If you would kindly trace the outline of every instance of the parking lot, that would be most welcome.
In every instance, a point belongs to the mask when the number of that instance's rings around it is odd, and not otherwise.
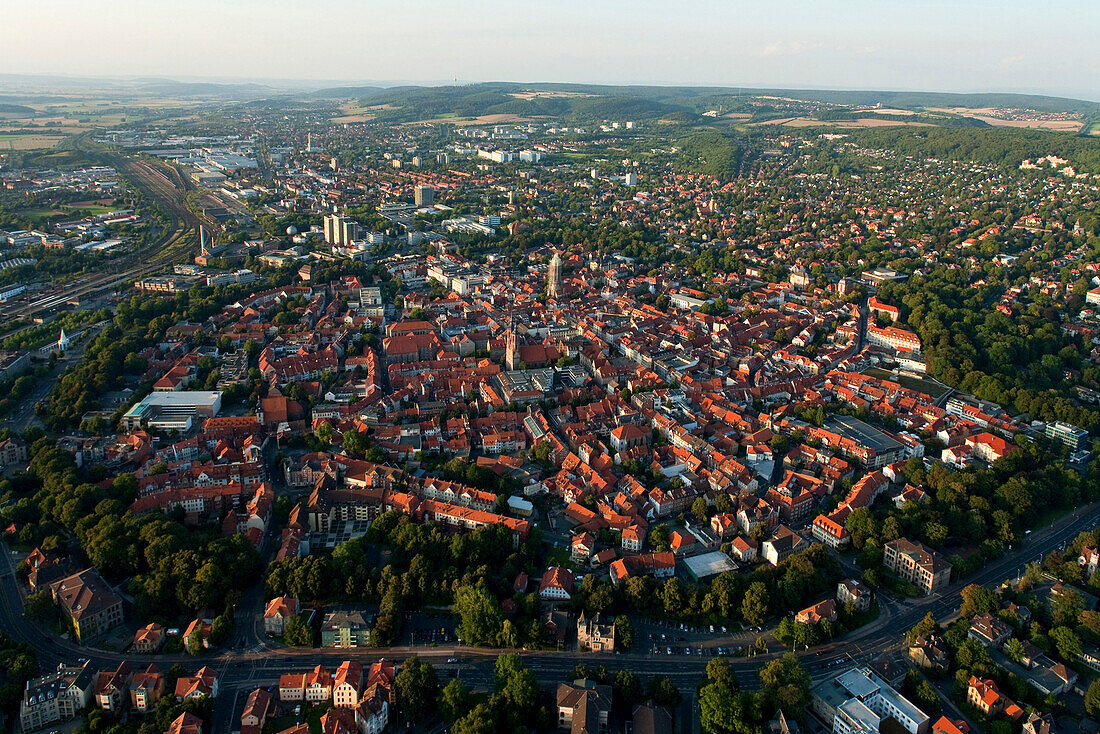
[[[679,623],[638,620],[634,623],[639,644],[637,648],[645,650],[652,655],[723,655],[734,656],[754,653],[752,646],[756,639],[762,635],[760,628],[742,628],[738,625],[731,627],[716,625],[691,625]]]
[[[428,646],[435,645],[453,645],[458,643],[456,631],[456,620],[451,616],[416,613],[406,614],[405,633],[408,644]]]

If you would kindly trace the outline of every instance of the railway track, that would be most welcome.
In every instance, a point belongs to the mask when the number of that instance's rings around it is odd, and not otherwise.
[[[129,159],[120,168],[130,183],[159,205],[169,220],[167,231],[159,240],[130,254],[121,268],[93,275],[69,285],[62,290],[23,304],[15,305],[2,311],[8,320],[31,317],[53,310],[71,301],[98,296],[124,283],[146,276],[172,263],[189,259],[196,249],[198,229],[201,224],[212,236],[217,230],[217,225],[205,217],[196,214],[186,207],[184,199],[187,189],[186,180],[172,168],[167,175],[157,164],[142,159]]]

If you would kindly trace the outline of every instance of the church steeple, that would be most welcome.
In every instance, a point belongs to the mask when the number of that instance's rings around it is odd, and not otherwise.
[[[508,370],[513,370],[517,369],[520,362],[518,350],[518,336],[514,322],[510,319],[507,333],[506,334],[506,341],[505,362]]]
[[[560,296],[562,285],[562,261],[559,254],[555,252],[549,264],[547,288],[547,293],[550,298],[556,298]]]

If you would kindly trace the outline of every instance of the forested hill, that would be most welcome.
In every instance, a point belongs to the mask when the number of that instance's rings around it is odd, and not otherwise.
[[[915,131],[910,128],[895,127],[860,130],[850,134],[851,139],[872,148],[890,149],[900,154],[923,158],[937,158],[947,160],[963,160],[1000,166],[1017,167],[1022,161],[1048,155],[1057,155],[1070,161],[1079,171],[1100,172],[1100,140],[1093,136],[1078,136],[1063,134],[1052,134],[1048,131],[1001,128],[931,127]]]
[[[747,110],[762,99],[783,100],[827,107],[865,107],[877,105],[912,110],[931,108],[1002,108],[1025,109],[1046,113],[1072,113],[1087,117],[1100,116],[1100,104],[1069,98],[1002,93],[973,94],[873,91],[803,90],[709,87],[611,86],[571,84],[527,84],[495,82],[448,87],[405,87],[371,90],[360,96],[361,104],[372,106],[384,105],[379,117],[395,121],[430,119],[444,115],[464,117],[499,114],[508,114],[532,117],[547,116],[569,120],[670,118],[683,122],[716,108],[725,111]]]

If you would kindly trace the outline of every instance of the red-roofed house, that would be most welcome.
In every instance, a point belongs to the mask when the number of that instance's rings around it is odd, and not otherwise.
[[[992,463],[1019,448],[1004,439],[988,432],[983,432],[965,439],[965,444],[971,447],[973,454],[987,463]]]
[[[969,734],[970,730],[968,724],[962,720],[953,720],[942,715],[932,726],[931,730],[932,734]]]
[[[795,621],[802,624],[816,625],[824,619],[828,619],[831,622],[835,622],[837,617],[836,605],[834,599],[826,599],[812,606],[802,610],[796,614]]]
[[[264,611],[264,629],[266,634],[276,636],[284,634],[286,624],[297,612],[297,599],[289,596],[280,596],[269,601]]]
[[[574,579],[572,573],[561,567],[550,567],[544,574],[540,583],[539,596],[545,600],[559,600],[568,601],[571,597],[574,590]]]

